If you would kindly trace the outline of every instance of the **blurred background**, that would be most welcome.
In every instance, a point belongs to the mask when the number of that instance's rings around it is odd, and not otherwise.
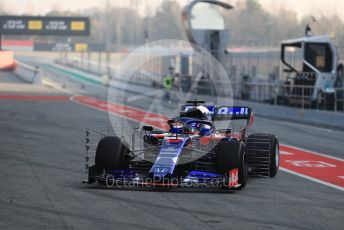
[[[229,11],[223,8],[217,8],[221,11],[225,25],[225,29],[229,31],[229,38],[224,47],[225,54],[220,59],[233,85],[235,98],[240,99],[310,108],[315,99],[320,101],[314,108],[337,110],[344,110],[344,77],[338,73],[342,73],[342,66],[339,65],[330,70],[336,72],[337,78],[330,83],[336,90],[336,95],[330,97],[322,94],[316,98],[313,94],[314,83],[302,83],[304,76],[292,76],[284,71],[284,67],[281,62],[281,42],[285,40],[305,37],[305,28],[309,27],[312,35],[325,35],[331,38],[330,44],[335,45],[335,49],[332,53],[331,62],[341,63],[344,56],[344,36],[343,23],[344,17],[339,10],[344,7],[344,3],[336,0],[326,1],[297,0],[284,1],[262,0],[229,0],[224,2],[229,4],[235,8]],[[33,65],[30,55],[53,58],[56,63],[110,78],[115,76],[116,69],[124,58],[136,48],[148,43],[164,39],[189,40],[183,26],[182,13],[184,7],[192,2],[187,0],[110,0],[103,1],[91,0],[84,1],[52,0],[40,0],[30,1],[19,0],[15,1],[0,1],[0,13],[4,15],[76,17],[88,17],[90,21],[90,31],[89,36],[66,36],[2,35],[2,49],[13,51],[18,60],[28,62]],[[180,47],[172,47],[180,50],[180,55],[173,56],[175,72],[181,74],[182,82],[191,82],[188,77],[193,78],[198,69],[192,65],[190,58],[191,46],[180,45]],[[171,57],[153,60],[143,68],[145,77],[149,71],[149,80],[143,82],[155,86],[161,86],[162,78],[171,66]],[[294,66],[302,66],[304,62],[303,50],[297,51],[291,47],[285,57]],[[294,84],[294,89],[290,90],[290,83],[287,79],[295,77],[302,80]],[[296,103],[290,103],[289,97],[302,98]],[[209,87],[209,83],[205,83],[205,88]]]
[[[134,47],[144,44],[146,40],[173,39],[185,39],[180,17],[182,7],[190,1],[184,0],[116,0],[99,1],[95,0],[82,1],[54,0],[36,1],[19,0],[15,1],[0,1],[0,14],[56,16],[88,16],[91,20],[91,35],[87,37],[73,38],[74,41],[78,41],[109,44],[111,51],[118,51],[129,50]],[[229,48],[256,49],[277,49],[281,40],[302,36],[305,26],[313,16],[316,20],[312,28],[315,34],[325,34],[332,33],[335,37],[339,49],[343,49],[344,45],[343,16],[340,11],[344,6],[344,2],[332,0],[328,1],[294,0],[284,1],[262,0],[231,0],[226,2],[234,6],[235,10],[225,14],[226,22],[231,30]],[[8,35],[3,39],[26,39],[43,42],[63,42],[69,38],[59,37],[12,36]]]

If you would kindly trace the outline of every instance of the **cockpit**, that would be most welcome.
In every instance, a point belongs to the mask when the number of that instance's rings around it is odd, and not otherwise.
[[[181,119],[173,119],[168,121],[170,128],[169,132],[173,134],[178,134],[199,135],[203,136],[213,134],[211,133],[215,130],[211,122],[205,120],[201,120],[184,118],[179,118]]]

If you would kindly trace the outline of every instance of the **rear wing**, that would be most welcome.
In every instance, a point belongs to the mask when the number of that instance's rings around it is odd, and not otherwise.
[[[225,120],[245,120],[249,121],[251,118],[252,113],[250,108],[248,107],[242,107],[236,106],[232,107],[228,106],[223,106],[219,107],[214,107],[213,114],[213,119],[214,121]]]
[[[239,106],[209,106],[205,105],[203,106],[207,107],[210,112],[213,121],[228,120],[246,120],[248,121],[248,123],[251,118],[252,112],[251,108],[247,107]],[[186,104],[188,105],[183,105],[181,108],[181,114],[186,112],[195,107],[194,105]]]

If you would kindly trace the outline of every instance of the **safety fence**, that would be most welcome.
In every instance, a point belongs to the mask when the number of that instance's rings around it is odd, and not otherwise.
[[[327,94],[320,93],[314,101],[312,91],[320,89],[315,89],[314,84],[309,84],[303,83],[291,85],[285,79],[289,78],[288,76],[283,79],[279,66],[279,52],[275,51],[260,53],[230,53],[225,61],[225,65],[232,92],[234,98],[259,102],[270,103],[276,105],[283,105],[304,108],[322,109],[338,111],[343,111],[344,105],[344,88],[338,86],[333,93]],[[190,64],[190,59],[187,63],[191,65],[186,71],[181,57],[175,57],[175,65],[176,72],[183,73],[179,75],[179,83],[174,88],[179,88],[186,92],[193,89],[193,93],[205,95],[214,95],[219,94],[220,97],[222,93],[216,90],[225,84],[229,85],[227,80],[223,81],[210,80],[206,77],[197,80],[196,88],[191,89],[191,85],[195,82],[195,78],[193,73],[197,72],[197,67]],[[158,88],[163,88],[163,79],[171,62],[171,57],[166,57],[161,58],[157,57],[154,61],[147,63],[138,70],[133,72],[130,77],[129,81],[133,83]],[[83,60],[77,57],[62,57],[56,62],[70,67],[83,70],[101,76],[106,75],[113,79],[128,81],[118,74],[118,66],[104,63],[105,62],[85,59]],[[286,56],[291,63],[296,62],[300,55],[297,53],[291,53]]]
[[[73,57],[63,56],[58,59],[55,60],[56,63],[62,64],[67,66],[85,71],[87,71],[94,74],[99,75],[111,74],[115,72],[116,67],[100,61],[85,60],[77,57]]]

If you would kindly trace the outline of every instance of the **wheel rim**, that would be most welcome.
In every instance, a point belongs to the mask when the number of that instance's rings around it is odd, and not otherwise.
[[[275,164],[276,168],[279,168],[279,146],[277,143],[275,150]]]

